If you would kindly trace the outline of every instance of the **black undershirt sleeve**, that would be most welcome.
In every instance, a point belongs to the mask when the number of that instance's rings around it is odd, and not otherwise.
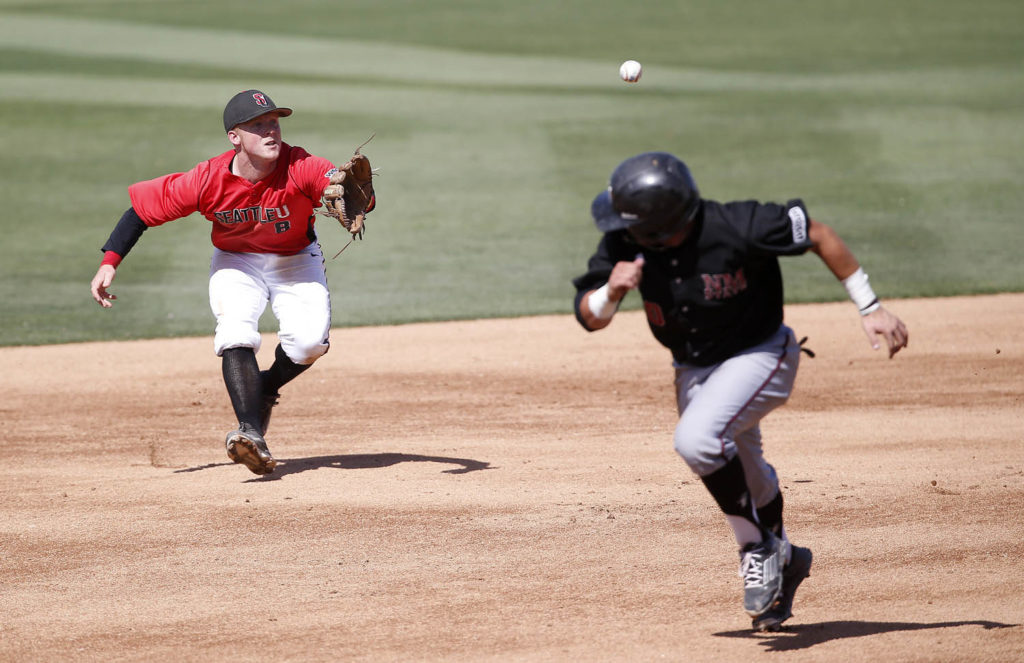
[[[133,207],[129,207],[122,216],[102,248],[103,252],[112,251],[124,258],[139,239],[147,227],[135,211]]]

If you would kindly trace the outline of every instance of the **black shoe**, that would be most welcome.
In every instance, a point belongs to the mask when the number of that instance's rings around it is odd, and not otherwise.
[[[277,463],[270,453],[266,443],[261,434],[251,425],[242,422],[238,429],[228,434],[225,441],[228,457],[236,463],[242,463],[256,475],[263,475],[272,473]]]
[[[813,559],[812,550],[805,548],[791,545],[791,560],[784,568],[783,575],[782,590],[774,604],[764,613],[752,619],[752,628],[756,631],[778,631],[783,623],[792,616],[792,606],[796,590],[804,579],[809,576]]]

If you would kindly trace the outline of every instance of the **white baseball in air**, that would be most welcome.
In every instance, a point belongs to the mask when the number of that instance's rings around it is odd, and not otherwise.
[[[640,78],[642,74],[642,66],[638,61],[632,60],[627,60],[621,64],[619,71],[620,77],[627,82],[637,82]]]

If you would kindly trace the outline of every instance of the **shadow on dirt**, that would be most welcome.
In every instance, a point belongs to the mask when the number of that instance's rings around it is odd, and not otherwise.
[[[274,473],[253,480],[263,481],[279,479],[288,475],[322,468],[351,469],[369,469],[386,467],[407,462],[428,462],[457,465],[457,467],[442,471],[449,474],[462,474],[482,470],[495,469],[487,462],[470,459],[398,453],[379,453],[375,454],[355,454],[324,456],[290,459],[280,459]],[[175,473],[193,472],[232,464],[234,463],[215,463],[201,466],[179,469]]]
[[[751,630],[728,631],[712,634],[719,637],[746,638],[757,640],[767,651],[774,652],[800,650],[830,641],[868,636],[891,632],[949,628],[967,626],[980,626],[987,630],[1016,627],[1020,624],[1009,624],[980,620],[928,623],[886,622],[846,621],[823,622],[814,624],[801,624],[785,627],[781,631],[772,633],[756,633]]]

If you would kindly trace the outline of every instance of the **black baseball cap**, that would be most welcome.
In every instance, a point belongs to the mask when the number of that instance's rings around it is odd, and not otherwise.
[[[253,89],[240,92],[230,99],[225,108],[223,117],[224,121],[225,132],[230,131],[233,127],[270,112],[276,112],[282,117],[290,116],[293,112],[291,108],[277,107],[271,99],[261,91]]]

